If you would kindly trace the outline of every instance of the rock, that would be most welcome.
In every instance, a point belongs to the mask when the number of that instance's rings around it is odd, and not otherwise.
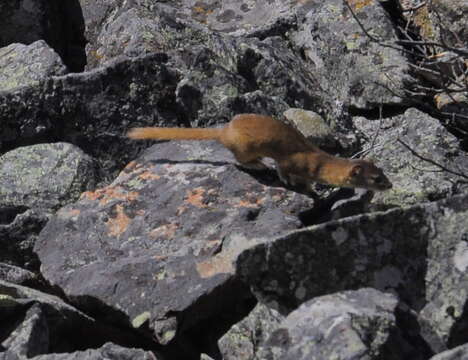
[[[57,0],[18,0],[13,2],[2,2],[0,5],[0,12],[4,19],[0,33],[0,48],[13,43],[31,44],[36,41],[43,40],[61,57],[63,62],[70,71],[82,71],[86,62],[84,48],[86,41],[83,35],[84,28],[83,15],[78,0],[73,0],[65,2]]]
[[[264,343],[270,335],[279,325],[283,318],[279,313],[274,310],[269,308],[259,302],[248,316],[231,328],[218,342],[220,350],[223,360],[247,360],[259,358],[259,345]]]
[[[4,263],[0,263],[0,280],[2,280],[14,284],[27,286],[29,284],[33,284],[36,279],[37,279],[37,275],[30,271],[21,268],[16,266],[10,265]]]
[[[431,360],[464,360],[468,358],[468,344],[466,344],[457,347],[453,349],[445,351],[434,356],[429,359]]]
[[[466,341],[466,315],[464,310],[467,303],[466,286],[467,277],[464,271],[464,238],[468,232],[465,219],[468,212],[468,195],[460,195],[443,201],[346,218],[292,232],[265,243],[248,248],[241,253],[237,260],[237,272],[245,282],[249,284],[258,300],[286,314],[308,300],[327,293],[368,286],[384,291],[394,291],[412,310],[421,311],[420,320],[425,340],[430,341],[433,350],[437,344],[449,344],[453,347]],[[448,317],[448,312],[454,316]]]
[[[377,108],[381,105],[403,105],[409,103],[403,94],[408,85],[415,82],[408,73],[410,69],[406,58],[396,44],[394,48],[384,47],[374,42],[365,34],[344,3],[340,0],[332,0],[311,5],[311,9],[298,24],[298,31],[290,33],[290,39],[295,46],[301,49],[324,90],[335,97],[337,104],[347,104],[356,109],[370,109]],[[363,1],[351,4],[353,11],[366,29],[371,29],[372,36],[384,42],[396,41],[398,37],[391,19],[384,9],[379,1]]]
[[[34,356],[34,360],[99,360],[103,359],[124,360],[133,359],[152,360],[156,360],[159,358],[151,352],[142,350],[143,349],[125,348],[112,343],[107,343],[97,349],[90,349],[82,351],[78,351],[71,353],[59,353]]]
[[[149,330],[149,336],[155,336],[161,344],[177,341],[187,333],[197,334],[197,327],[223,313],[228,314],[252,298],[247,289],[235,279],[232,261],[242,249],[262,240],[301,226],[298,216],[299,212],[312,206],[314,200],[278,186],[280,181],[270,171],[258,180],[234,166],[232,155],[219,144],[200,142],[164,142],[150,148],[141,158],[129,165],[110,186],[83,194],[80,200],[72,205],[62,208],[41,233],[35,247],[42,263],[42,273],[48,281],[62,289],[73,302],[91,310],[97,301],[122,314],[113,320],[123,325]],[[64,265],[69,270],[62,272]],[[251,310],[246,306],[242,311]]]
[[[91,72],[61,76],[41,82],[38,86],[23,88],[13,92],[0,93],[0,116],[2,123],[0,130],[0,152],[4,152],[22,145],[38,142],[49,142],[60,141],[74,143],[86,153],[100,160],[100,167],[107,177],[112,178],[112,174],[138,152],[134,142],[131,147],[128,142],[121,140],[130,123],[137,125],[153,125],[155,121],[169,125],[177,123],[176,106],[172,105],[177,79],[176,74],[165,66],[160,55],[149,55],[146,57],[112,63],[107,67]]]
[[[461,40],[465,47],[468,45],[467,34],[468,23],[466,17],[468,13],[468,2],[464,0],[455,3],[449,0],[438,0],[430,4],[425,3],[421,1],[409,0],[399,0],[404,15],[407,20],[417,27],[423,40],[429,42],[433,41],[450,46],[455,46],[460,45]]]
[[[415,348],[415,344],[409,344],[402,336],[397,319],[397,310],[398,300],[394,295],[382,293],[374,289],[368,288],[322,296],[305,303],[286,317],[265,343],[260,345],[259,359],[283,359],[287,360],[316,359],[376,359],[380,358],[391,359],[425,359],[424,349]]]
[[[40,80],[44,80],[48,77],[55,75],[64,75],[67,71],[58,54],[53,51],[43,40],[39,40],[28,46],[16,43],[0,49],[0,66],[2,69],[0,76],[0,91],[13,89],[17,87],[38,84]]]
[[[58,353],[73,353],[75,354],[49,355],[44,355],[44,359],[55,359],[55,356],[59,359],[84,358],[86,354],[98,359],[97,355],[114,354],[118,360],[131,353],[149,356],[151,354],[138,350],[124,349],[117,345],[107,344],[98,350],[90,350],[82,354],[73,352],[81,349],[92,348],[98,348],[107,342],[119,342],[121,346],[126,346],[130,343],[141,346],[149,346],[133,333],[111,328],[97,322],[91,317],[64,302],[58,297],[25,287],[13,284],[0,280],[0,317],[7,321],[3,323],[0,347],[6,352],[6,359],[22,359],[35,357],[36,355]]]
[[[95,185],[95,170],[93,160],[81,150],[70,144],[64,143],[57,143],[53,144],[41,144],[18,148],[5,154],[0,157],[0,171],[4,180],[0,184],[0,191],[2,195],[0,202],[0,208],[18,207],[33,208],[46,208],[55,209],[78,198],[81,193]]]
[[[30,278],[29,270],[34,272],[39,270],[39,263],[36,256],[33,252],[33,247],[38,235],[49,219],[50,214],[46,211],[35,209],[28,210],[22,206],[17,208],[1,208],[0,214],[4,217],[0,223],[0,247],[2,250],[0,253],[0,262],[4,263],[4,273],[0,275],[0,279],[16,283],[26,281]],[[13,268],[8,267],[7,265],[13,266]]]
[[[463,172],[468,176],[468,160],[465,155],[460,149],[458,139],[451,134],[435,119],[415,109],[408,109],[403,115],[387,118],[380,121],[370,121],[364,118],[355,118],[354,123],[359,131],[365,134],[366,148],[372,147],[366,157],[375,159],[377,165],[383,168],[393,184],[393,188],[386,192],[376,193],[373,202],[387,206],[404,205],[411,205],[420,202],[436,200],[462,192],[467,186],[458,180],[466,180],[420,159],[414,155],[397,140],[401,139],[415,151],[419,154],[457,172]]]

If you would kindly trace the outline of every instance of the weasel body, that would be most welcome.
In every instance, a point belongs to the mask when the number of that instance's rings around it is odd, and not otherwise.
[[[333,186],[357,188],[363,188],[380,191],[389,189],[393,186],[381,169],[375,166],[372,162],[365,160],[354,160],[336,157],[321,150],[310,142],[296,129],[271,117],[257,114],[241,114],[235,116],[224,128],[161,128],[157,127],[137,128],[129,130],[128,137],[135,139],[195,140],[217,140],[233,153],[237,161],[244,167],[252,169],[263,169],[267,168],[260,159],[267,157],[274,159],[279,177],[284,182],[293,185],[300,183],[308,184],[312,181]]]

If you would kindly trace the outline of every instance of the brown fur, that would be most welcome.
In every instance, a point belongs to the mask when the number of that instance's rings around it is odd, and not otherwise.
[[[321,150],[310,142],[298,131],[290,126],[268,116],[253,114],[241,114],[236,116],[223,128],[210,128],[206,129],[196,128],[135,128],[130,130],[128,137],[138,139],[217,140],[232,152],[239,163],[248,168],[259,169],[266,168],[260,159],[267,157],[274,159],[280,179],[284,182],[292,184],[301,183],[307,184],[312,181],[335,186],[346,187],[360,187],[375,190],[388,190],[392,185],[381,169],[375,166],[372,162],[364,160],[353,160],[335,157]]]

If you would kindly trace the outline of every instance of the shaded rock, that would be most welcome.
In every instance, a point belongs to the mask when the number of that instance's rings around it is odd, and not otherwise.
[[[370,40],[361,28],[343,2],[339,0],[314,3],[311,9],[304,17],[298,25],[298,30],[290,35],[291,40],[303,53],[305,57],[313,66],[313,71],[320,82],[323,89],[336,99],[337,104],[349,104],[352,108],[363,109],[370,109],[377,108],[380,104],[389,105],[405,105],[408,101],[403,95],[406,87],[414,81],[409,74],[410,68],[404,55],[397,48],[384,47]],[[382,41],[394,41],[398,39],[392,20],[378,1],[352,2],[354,12],[366,29],[371,29],[372,35]]]
[[[402,115],[383,119],[379,121],[370,121],[364,118],[355,118],[354,123],[357,129],[361,131],[367,148],[372,147],[366,157],[374,158],[377,164],[384,169],[393,184],[393,188],[387,192],[375,193],[374,202],[389,206],[396,205],[410,205],[424,201],[432,201],[463,192],[467,185],[457,181],[464,179],[441,169],[415,156],[396,140],[401,139],[415,151],[422,156],[433,160],[447,168],[468,174],[468,160],[465,154],[460,148],[459,141],[450,133],[435,119],[415,109],[409,109]]]
[[[95,183],[95,172],[93,160],[81,150],[71,144],[63,143],[41,144],[18,148],[5,154],[0,157],[0,173],[2,177],[0,188],[2,195],[0,202],[0,209],[13,207],[40,208],[57,208],[76,199],[84,191],[91,188]]]
[[[429,360],[464,360],[468,358],[468,344],[463,345],[450,350],[445,351],[436,355],[430,358],[432,359]]]
[[[249,284],[259,300],[286,314],[307,300],[327,293],[365,286],[370,286],[383,291],[392,291],[413,309],[420,311],[433,299],[434,303],[445,294],[445,301],[427,322],[429,327],[446,335],[451,330],[463,337],[466,332],[456,331],[455,322],[461,323],[466,317],[462,308],[467,300],[465,292],[466,273],[460,271],[452,264],[453,253],[467,231],[466,221],[462,220],[468,214],[468,195],[460,195],[447,200],[408,208],[351,217],[306,228],[244,250],[237,259],[237,270],[242,279]],[[441,319],[448,306],[454,307],[454,319]]]
[[[0,76],[0,91],[13,89],[17,87],[38,84],[39,81],[53,75],[64,75],[67,71],[58,54],[53,51],[43,40],[39,40],[28,46],[16,43],[0,49],[0,66],[2,69]]]
[[[337,140],[334,133],[330,127],[319,114],[311,111],[307,111],[299,108],[291,108],[284,112],[285,118],[306,137],[314,144],[323,149],[332,149],[337,147]]]
[[[66,353],[89,348],[97,348],[109,341],[117,342],[126,347],[130,342],[137,346],[149,346],[132,333],[110,328],[98,323],[94,319],[64,302],[60,298],[25,287],[16,285],[0,280],[0,316],[2,320],[2,327],[0,334],[2,352],[6,350],[6,359],[21,359],[33,357],[37,355],[53,353]],[[101,350],[102,355],[115,351],[117,354],[126,352],[116,345],[105,345]],[[76,355],[60,354],[49,355],[61,358],[72,358]],[[87,354],[94,354],[94,349]],[[139,351],[134,350],[138,355]]]
[[[107,343],[97,349],[91,349],[83,351],[79,351],[72,353],[42,355],[34,357],[34,360],[99,360],[103,359],[122,360],[140,359],[145,360],[156,360],[159,358],[151,352],[133,348],[125,348],[112,343]]]
[[[78,351],[71,353],[54,353],[35,356],[32,358],[35,360],[98,360],[104,359],[121,360],[141,359],[144,360],[157,360],[158,358],[154,353],[140,349],[122,347],[112,343],[106,343],[101,348],[95,349],[90,349],[82,351]],[[23,360],[28,359],[31,357],[21,356],[11,351],[5,351],[3,360]]]
[[[223,360],[247,360],[259,358],[259,346],[265,342],[270,335],[279,325],[283,318],[279,313],[274,310],[269,308],[259,302],[257,305],[246,318],[232,327],[218,342],[218,343]]]
[[[228,318],[238,311],[244,314],[250,310],[251,296],[249,291],[236,280],[232,261],[242,249],[262,240],[302,226],[297,214],[313,205],[313,200],[280,187],[268,186],[263,183],[278,184],[276,176],[268,172],[258,181],[232,164],[232,156],[219,144],[200,142],[166,142],[153,146],[141,158],[130,164],[111,185],[93,192],[84,193],[79,201],[72,205],[62,208],[41,233],[36,249],[42,263],[41,271],[48,281],[61,288],[73,302],[91,310],[99,301],[110,308],[101,310],[104,317],[112,309],[121,315],[112,315],[112,321],[128,326],[133,325],[164,344],[177,342],[185,336],[192,337],[192,343],[199,334],[197,327],[223,314],[223,318]],[[218,322],[203,334],[208,339],[211,331],[215,340],[217,328],[222,324]]]
[[[0,214],[3,218],[0,224],[0,247],[3,251],[0,251],[0,262],[32,271],[38,271],[39,267],[39,263],[36,256],[33,252],[33,247],[38,235],[49,219],[50,214],[44,211],[35,209],[28,210],[22,206],[17,208],[1,208]],[[26,270],[6,268],[6,277],[1,276],[0,279],[15,282],[10,277],[27,280],[23,276],[29,277],[28,273],[24,273]]]
[[[0,48],[11,43],[17,43],[19,42],[29,44],[44,38],[46,34],[52,30],[57,20],[53,15],[53,5],[54,1],[49,2],[41,0],[21,0],[17,1],[2,2],[0,5],[0,12],[3,18],[3,25],[0,31]],[[46,22],[47,17],[53,21]]]
[[[468,2],[464,0],[458,2],[454,2],[449,0],[438,0],[429,4],[422,1],[408,0],[399,0],[404,17],[416,27],[417,27],[422,38],[426,41],[433,41],[450,46],[468,46],[468,32],[467,34],[468,24],[467,18],[468,12]]]
[[[30,271],[21,268],[16,266],[10,265],[4,263],[0,263],[0,280],[2,280],[13,284],[22,285],[27,285],[33,283],[37,279],[37,275]]]
[[[100,160],[100,166],[108,178],[138,151],[135,146],[129,147],[127,142],[122,141],[122,137],[130,122],[137,123],[141,125],[158,123],[177,124],[176,108],[172,101],[177,80],[175,73],[167,69],[159,54],[145,57],[113,63],[107,67],[91,72],[57,77],[41,82],[38,86],[23,88],[19,90],[0,94],[0,115],[2,122],[0,129],[0,151],[6,151],[19,146],[36,142],[53,142],[57,140],[73,143],[92,156]]]
[[[355,291],[349,291],[319,297],[305,303],[288,315],[285,319],[261,347],[259,359],[289,359],[293,360],[308,359],[406,359],[426,359],[423,352],[409,344],[403,337],[398,327],[396,312],[397,312],[398,299],[394,295],[382,293],[374,289],[369,288]]]
[[[66,66],[72,71],[81,71],[86,63],[84,48],[86,40],[83,36],[84,26],[83,17],[78,0],[72,0],[64,2],[59,0],[18,0],[3,2],[0,5],[0,12],[3,18],[2,27],[0,30],[0,48],[13,43],[17,43],[30,44],[38,40],[44,40],[55,52],[59,54]]]

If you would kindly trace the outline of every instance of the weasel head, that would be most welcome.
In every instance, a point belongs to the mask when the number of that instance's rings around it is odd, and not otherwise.
[[[352,163],[345,181],[347,186],[355,188],[363,188],[378,191],[382,191],[387,190],[392,188],[392,184],[386,176],[381,169],[374,165],[371,161],[365,160],[352,160]]]

